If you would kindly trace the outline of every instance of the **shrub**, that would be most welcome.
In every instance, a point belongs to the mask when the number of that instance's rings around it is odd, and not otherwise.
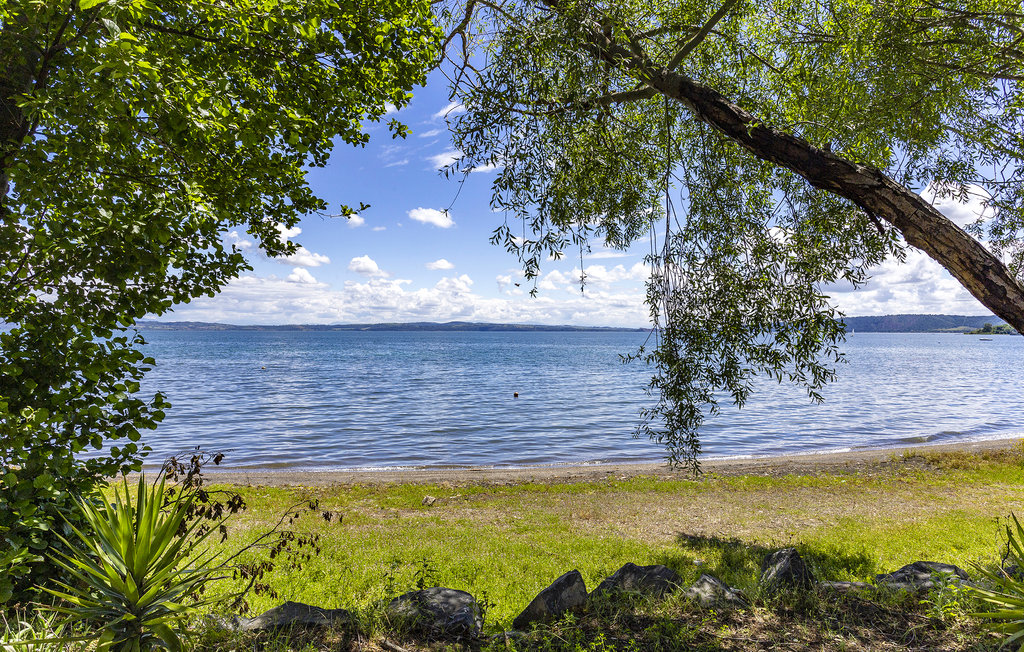
[[[112,502],[101,496],[94,502],[78,498],[78,508],[91,533],[87,534],[73,526],[76,543],[64,540],[69,552],[56,555],[52,561],[75,579],[75,583],[55,582],[61,590],[45,589],[63,602],[53,609],[67,616],[69,622],[81,621],[98,628],[100,648],[115,650],[147,650],[159,645],[171,650],[182,650],[183,619],[202,603],[194,599],[219,569],[213,564],[214,554],[200,551],[199,547],[215,529],[205,526],[201,519],[188,519],[194,508],[196,492],[167,490],[165,477],[163,472],[153,485],[139,475],[133,502],[127,478],[121,488],[114,487]]]
[[[1013,528],[1007,523],[1007,552],[1002,563],[1010,562],[1017,567],[1009,571],[1005,568],[993,570],[976,565],[978,572],[991,583],[992,588],[976,587],[969,587],[970,591],[992,610],[976,613],[972,615],[996,621],[988,625],[990,630],[1007,635],[1004,646],[1021,643],[1017,649],[1024,652],[1024,580],[1021,575],[1024,564],[1024,548],[1021,543],[1024,539],[1024,530],[1015,515],[1011,514]]]

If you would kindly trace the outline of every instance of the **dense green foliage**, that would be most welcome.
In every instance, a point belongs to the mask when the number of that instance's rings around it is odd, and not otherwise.
[[[468,109],[455,122],[455,143],[464,155],[452,171],[498,165],[491,204],[507,218],[494,240],[521,256],[528,279],[537,277],[542,260],[598,239],[618,248],[649,238],[653,271],[647,298],[660,340],[642,354],[658,368],[650,387],[660,399],[640,431],[668,445],[673,460],[697,464],[699,426],[724,401],[743,405],[758,374],[796,382],[815,400],[834,374],[845,330],[828,295],[834,284],[862,284],[871,266],[905,252],[905,238],[940,261],[989,307],[1020,289],[1024,216],[1024,56],[1020,45],[1024,19],[1016,0],[967,0],[956,2],[884,2],[873,0],[672,0],[495,2],[471,1],[446,8],[454,91]],[[973,236],[985,237],[1003,264],[921,199],[926,190],[944,197],[980,196],[988,216],[967,228]],[[1008,322],[1024,320],[1024,304],[1008,302]],[[964,272],[967,249],[982,263]],[[984,276],[996,269],[999,282]]]
[[[9,0],[0,4],[0,322],[7,323],[0,337],[0,602],[22,596],[31,583],[43,581],[51,569],[40,564],[66,519],[76,522],[72,494],[87,494],[100,478],[137,466],[141,455],[140,433],[157,425],[167,405],[162,396],[138,396],[141,375],[153,364],[136,348],[142,339],[130,329],[137,318],[166,311],[174,303],[215,293],[248,265],[228,236],[231,229],[247,230],[268,256],[292,251],[279,232],[307,214],[329,209],[305,183],[304,168],[324,165],[335,143],[366,144],[362,122],[382,120],[388,103],[402,107],[435,58],[437,33],[426,0],[368,0],[357,4],[320,0],[261,0],[155,3],[144,0]],[[392,134],[405,135],[405,127],[392,119]],[[86,460],[78,455],[91,449],[99,451]]]

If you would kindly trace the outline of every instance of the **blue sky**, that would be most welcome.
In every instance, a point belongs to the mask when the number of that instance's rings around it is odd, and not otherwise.
[[[444,78],[435,73],[425,88],[416,88],[411,104],[395,115],[413,130],[408,139],[392,139],[383,124],[366,125],[372,140],[364,149],[339,144],[326,168],[309,171],[310,186],[336,211],[341,204],[372,206],[354,219],[306,217],[296,230],[284,234],[303,248],[289,259],[269,259],[258,252],[243,230],[227,237],[244,248],[254,270],[233,281],[220,295],[177,306],[162,320],[188,320],[243,324],[344,323],[415,321],[469,321],[610,326],[646,326],[648,321],[644,298],[646,242],[627,252],[606,250],[597,243],[583,261],[589,283],[582,294],[579,287],[580,260],[578,251],[543,266],[537,297],[530,297],[516,258],[487,240],[504,218],[489,209],[491,170],[471,173],[460,193],[458,183],[437,173],[455,154],[449,139],[445,115],[453,116],[462,108],[449,101]],[[877,269],[871,282],[863,289],[831,288],[829,294],[849,316],[907,313],[990,314],[935,263],[915,249],[902,266],[891,260]],[[973,220],[979,205],[946,204],[938,207],[961,225]]]

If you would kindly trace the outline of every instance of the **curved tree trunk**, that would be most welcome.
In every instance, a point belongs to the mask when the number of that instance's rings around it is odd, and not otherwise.
[[[816,187],[846,198],[868,213],[885,220],[899,231],[907,243],[921,249],[945,268],[978,300],[1019,332],[1024,334],[1024,287],[1001,261],[972,236],[957,226],[918,194],[892,180],[881,170],[855,163],[820,149],[800,138],[768,127],[751,114],[717,92],[683,75],[653,64],[640,54],[621,45],[599,30],[591,29],[590,38],[595,54],[614,64],[628,68],[639,74],[655,92],[682,103],[698,118],[745,148],[757,157],[795,172]]]

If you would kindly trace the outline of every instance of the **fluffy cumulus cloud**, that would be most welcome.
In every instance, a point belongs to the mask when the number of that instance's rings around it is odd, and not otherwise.
[[[296,268],[288,278],[245,276],[234,280],[215,298],[203,298],[183,306],[164,318],[231,323],[281,324],[286,323],[360,323],[386,321],[445,321],[460,320],[490,322],[627,326],[644,326],[648,321],[641,288],[587,291],[554,295],[542,292],[536,299],[524,294],[501,297],[487,297],[476,291],[473,279],[467,274],[443,277],[432,285],[417,287],[409,280],[370,276],[360,281],[346,281],[339,289],[318,281],[304,268]],[[510,283],[518,276],[509,274]]]
[[[295,267],[290,275],[285,279],[293,283],[310,284],[317,284],[318,282],[307,269],[300,267]]]
[[[252,249],[255,245],[253,241],[246,238],[236,230],[232,230],[226,235],[225,239],[227,243],[234,246],[240,250],[245,251]]]
[[[273,259],[278,263],[304,267],[316,267],[327,264],[331,262],[328,256],[310,251],[300,244],[294,254]],[[279,232],[281,241],[286,242],[295,237],[301,234],[302,230],[298,227],[293,227],[289,228],[282,224],[278,224],[276,228]]]
[[[348,265],[348,270],[369,278],[381,278],[389,276],[387,272],[383,271],[374,260],[367,255],[352,258]]]
[[[991,313],[940,265],[917,248],[908,248],[905,263],[890,259],[872,270],[870,281],[855,290],[847,283],[838,283],[822,288],[842,311],[851,316],[871,316],[906,313],[986,315]],[[947,197],[937,197],[936,189],[930,187],[922,194],[940,211],[962,228],[988,217],[984,205],[985,194],[979,188],[968,188],[968,195],[963,202]]]
[[[909,249],[904,263],[891,259],[871,271],[870,281],[855,290],[846,282],[828,286],[822,289],[844,313],[851,316],[871,316],[906,313],[983,315],[990,313],[967,290],[937,263],[920,250]]]
[[[454,264],[443,258],[441,258],[435,261],[426,263],[425,266],[428,270],[449,270],[455,268]]]
[[[298,227],[289,227],[279,222],[276,226],[276,228],[283,243],[301,234],[302,230]]]
[[[347,216],[347,223],[350,228],[357,228],[365,225],[365,219],[359,215],[355,214]]]
[[[317,267],[331,262],[328,256],[310,251],[304,247],[300,245],[295,253],[284,257],[277,260],[277,262],[305,267]]]
[[[428,208],[419,207],[408,211],[407,216],[413,220],[441,228],[449,228],[453,226],[454,222],[449,212]]]

